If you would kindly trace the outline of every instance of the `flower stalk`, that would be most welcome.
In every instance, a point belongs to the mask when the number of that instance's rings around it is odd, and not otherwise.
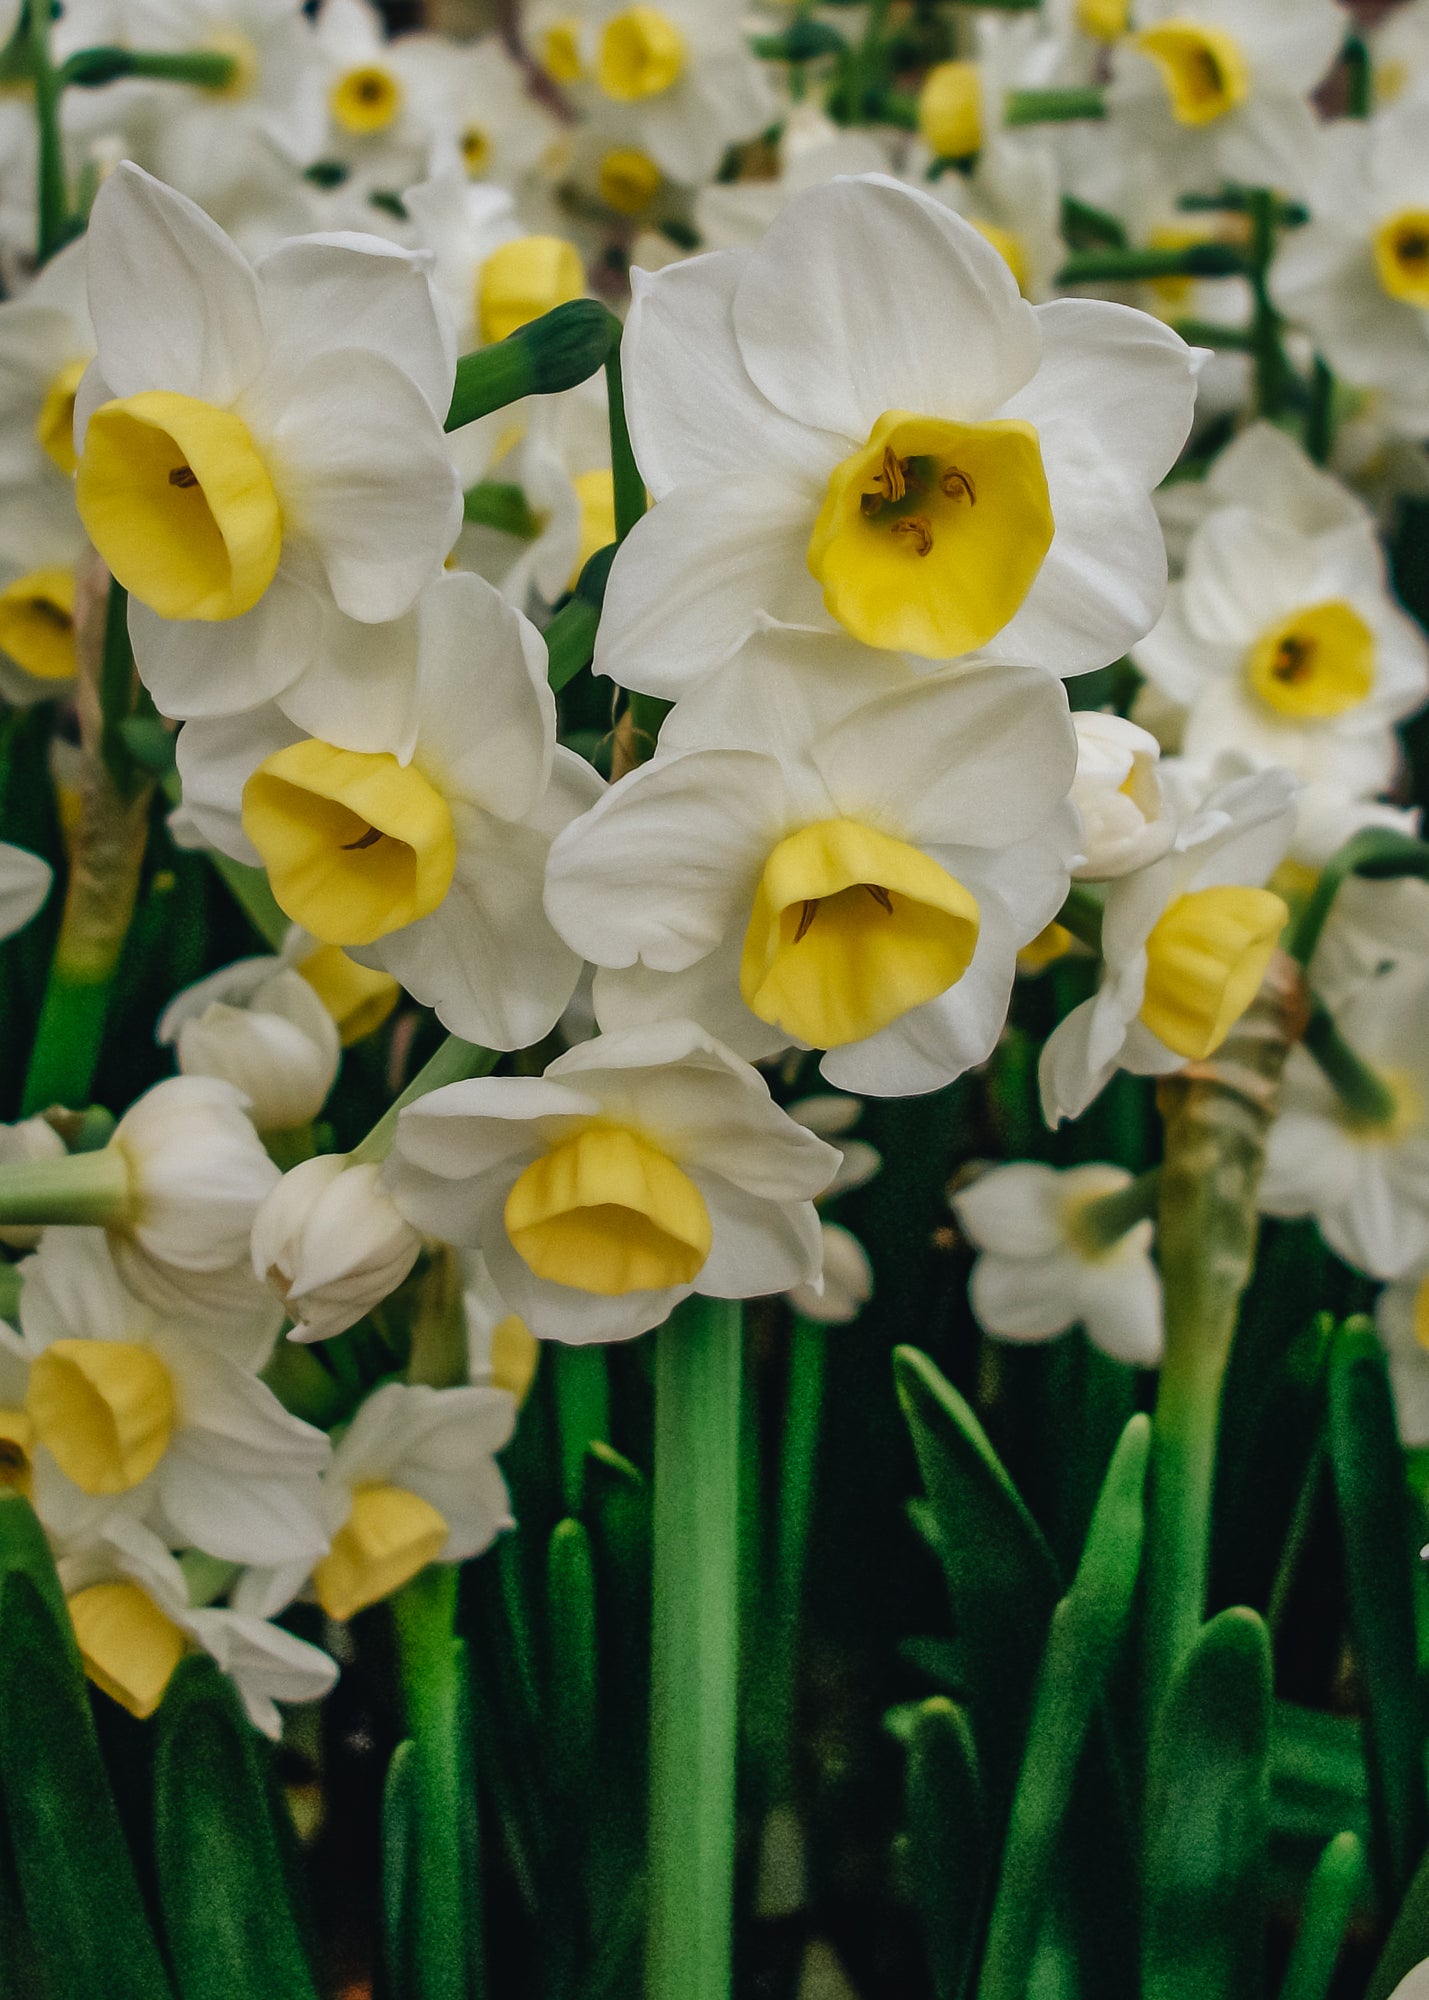
[[[1137,1224],[1156,1215],[1161,1195],[1162,1169],[1154,1166],[1131,1180],[1123,1187],[1079,1204],[1070,1225],[1071,1232],[1088,1254],[1097,1255],[1110,1251]]]
[[[130,1169],[121,1149],[109,1145],[94,1151],[0,1164],[0,1225],[37,1227],[53,1224],[99,1226],[123,1223],[130,1218],[134,1202]]]
[[[353,1150],[349,1158],[350,1164],[379,1163],[388,1156],[395,1136],[398,1117],[403,1108],[417,1099],[447,1084],[489,1074],[499,1058],[499,1053],[464,1041],[450,1034],[428,1061]]]

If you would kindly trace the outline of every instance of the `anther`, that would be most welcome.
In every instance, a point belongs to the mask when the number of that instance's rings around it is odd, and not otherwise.
[[[72,631],[74,622],[72,616],[59,605],[47,598],[37,597],[29,600],[28,608],[32,615],[49,624],[58,631],[66,633]]]
[[[940,480],[941,491],[950,498],[965,497],[971,506],[976,504],[976,496],[974,482],[969,475],[955,467],[949,467],[943,473]]]
[[[374,827],[369,827],[365,834],[352,842],[343,844],[343,851],[364,850],[373,846],[383,837],[381,829]]]
[[[872,883],[864,883],[860,885],[885,912],[893,915],[893,907],[890,893],[886,887]]]
[[[1311,671],[1314,648],[1313,642],[1292,635],[1279,642],[1271,667],[1271,676],[1279,682],[1292,683],[1305,679]]]
[[[933,537],[929,520],[923,516],[912,516],[893,523],[891,531],[895,536],[914,540],[916,554],[924,558],[932,551]]]
[[[808,899],[803,902],[799,921],[793,941],[796,944],[802,940],[815,920],[818,908],[818,899]]]
[[[171,486],[187,489],[198,485],[197,475],[186,465],[182,465],[171,470],[168,476],[168,481]]]

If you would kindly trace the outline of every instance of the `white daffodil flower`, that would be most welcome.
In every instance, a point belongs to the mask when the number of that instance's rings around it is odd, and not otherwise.
[[[460,169],[449,165],[438,175],[406,191],[403,203],[414,223],[419,243],[433,254],[433,283],[447,306],[462,350],[501,340],[544,313],[584,295],[587,276],[579,252],[566,237],[526,233],[517,217],[513,197],[504,186],[470,180]],[[500,413],[502,428],[510,428],[512,412]]]
[[[267,957],[226,966],[177,995],[160,1018],[156,1037],[162,1045],[174,1045],[181,1073],[217,1077],[229,1082],[247,1099],[250,1115],[259,1132],[286,1130],[310,1123],[319,1114],[337,1076],[341,1053],[337,1025],[315,990],[301,974]]]
[[[753,249],[789,202],[812,187],[823,186],[843,176],[893,173],[889,146],[871,130],[838,126],[816,105],[807,101],[791,106],[778,142],[780,173],[771,179],[712,182],[699,188],[692,208],[702,250]]]
[[[14,935],[32,920],[47,899],[53,880],[53,870],[43,857],[6,842],[0,842],[0,940]]]
[[[1306,973],[1311,990],[1334,1011],[1356,988],[1405,962],[1429,964],[1429,883],[1412,876],[1388,881],[1350,876],[1340,884]]]
[[[1109,885],[1101,928],[1105,967],[1098,993],[1063,1018],[1043,1048],[1039,1069],[1043,1110],[1049,1126],[1081,1114],[1120,1067],[1138,1075],[1164,1075],[1213,1054],[1255,997],[1290,912],[1282,899],[1262,886],[1283,857],[1294,825],[1295,781],[1284,771],[1268,769],[1217,787],[1183,820],[1171,850],[1159,860]]]
[[[142,1520],[175,1545],[194,1545],[221,1559],[245,1563],[314,1560],[327,1546],[318,1511],[318,1476],[330,1454],[326,1435],[289,1414],[254,1372],[271,1348],[274,1321],[265,1304],[245,1327],[191,1313],[180,1319],[156,1313],[126,1290],[100,1230],[51,1228],[22,1270],[20,1329],[30,1369],[22,1407],[30,1427],[31,1478],[36,1509],[48,1529],[65,1542],[88,1537],[116,1513]]]
[[[1156,629],[1132,649],[1132,659],[1159,692],[1186,712],[1177,734],[1185,757],[1207,763],[1226,751],[1264,765],[1281,765],[1309,784],[1330,783],[1355,796],[1375,793],[1391,782],[1400,758],[1392,724],[1421,706],[1429,689],[1429,646],[1411,619],[1393,601],[1379,545],[1366,520],[1310,534],[1241,505],[1213,512],[1190,539],[1184,577],[1172,587]]]
[[[1396,1110],[1388,1123],[1375,1125],[1355,1116],[1304,1049],[1292,1048],[1284,1073],[1278,1113],[1269,1134],[1259,1205],[1266,1214],[1313,1217],[1332,1251],[1374,1278],[1395,1279],[1429,1258],[1429,1054],[1424,1029],[1429,1000],[1429,964],[1408,959],[1380,977],[1365,981],[1334,1006],[1335,1025],[1356,1054],[1372,1065],[1391,1090]]]
[[[1429,1271],[1417,1270],[1382,1289],[1375,1306],[1376,1325],[1386,1353],[1399,1435],[1406,1447],[1429,1445]]]
[[[159,707],[176,716],[234,714],[294,688],[330,639],[326,605],[364,624],[398,618],[441,567],[460,522],[460,495],[441,431],[454,376],[454,342],[419,261],[376,239],[294,239],[251,266],[196,205],[125,164],[99,190],[88,239],[89,296],[99,350],[79,389],[76,407],[77,506],[91,539],[131,596],[130,625],[140,669]]]
[[[1008,264],[974,228],[930,196],[873,175],[810,190],[786,207],[756,250],[715,253],[633,280],[634,300],[623,343],[627,409],[635,452],[656,504],[628,536],[611,574],[595,657],[598,669],[641,691],[677,698],[723,661],[766,619],[849,634],[871,645],[939,661],[989,648],[1067,674],[1103,665],[1154,623],[1165,591],[1165,555],[1149,493],[1175,459],[1191,422],[1194,355],[1171,330],[1127,308],[1070,298],[1035,308],[1022,301]]]
[[[46,491],[72,503],[76,458],[73,439],[75,394],[95,350],[86,292],[85,244],[82,238],[64,248],[44,266],[20,295],[0,304],[0,487],[34,500]]]
[[[820,636],[767,632],[668,717],[656,758],[628,775],[552,846],[546,908],[561,935],[598,968],[594,1004],[606,1029],[684,1012],[753,1061],[792,1044],[824,1049],[823,1075],[840,1088],[892,1096],[938,1088],[990,1054],[1005,1019],[1018,953],[1059,911],[1078,849],[1078,822],[1066,800],[1077,749],[1062,687],[1039,669],[984,662],[927,677],[869,650]]]
[[[623,4],[623,0],[589,0],[580,8],[552,0],[532,17],[533,40],[543,67],[573,98],[672,179],[695,186],[713,179],[730,144],[753,138],[776,119],[775,103],[761,68],[746,46],[744,19],[723,0],[661,0],[661,4]]]
[[[406,59],[412,38],[389,41],[381,13],[366,0],[322,0],[314,19],[314,42],[322,67],[327,129],[322,145],[323,157],[352,163],[370,175],[375,169],[393,188],[404,188],[423,174],[434,137],[433,106],[424,87],[427,73],[413,74]]]
[[[837,1146],[841,1156],[839,1167],[820,1197],[821,1204],[864,1185],[882,1169],[882,1158],[877,1149],[866,1141],[849,1136],[863,1114],[864,1106],[860,1099],[840,1093],[821,1093],[798,1100],[787,1107],[789,1116],[819,1137]]]
[[[1125,127],[1128,142],[1173,162],[1182,182],[1213,185],[1224,176],[1278,184],[1314,141],[1315,122],[1308,99],[1335,60],[1345,35],[1345,15],[1334,0],[1138,0],[1135,30],[1114,44],[1108,102],[1111,117]]]
[[[1396,6],[1375,22],[1366,37],[1370,53],[1373,103],[1376,110],[1402,100],[1424,102],[1429,95],[1429,4],[1424,0],[1408,0],[1408,4]]]
[[[445,1388],[389,1383],[369,1395],[338,1442],[322,1483],[323,1520],[332,1546],[315,1566],[296,1564],[248,1571],[232,1599],[236,1607],[271,1617],[311,1582],[311,1593],[329,1616],[342,1622],[393,1593],[430,1562],[461,1563],[486,1550],[500,1533],[515,1525],[496,1454],[511,1440],[517,1400],[503,1389],[475,1386]]]
[[[504,1389],[513,1396],[519,1409],[530,1390],[539,1364],[540,1345],[522,1320],[511,1312],[495,1285],[484,1259],[478,1251],[460,1253],[463,1282],[462,1301],[467,1341],[469,1379],[474,1385]]]
[[[401,60],[401,74],[423,106],[432,132],[423,178],[455,165],[471,181],[487,181],[517,192],[561,139],[562,127],[548,109],[529,92],[526,77],[496,33],[458,42],[433,34],[405,34],[395,46]]]
[[[112,1520],[99,1537],[61,1555],[58,1568],[78,1646],[88,1678],[135,1716],[144,1719],[157,1709],[175,1667],[187,1651],[202,1650],[231,1678],[251,1723],[274,1742],[281,1736],[282,1721],[276,1702],[299,1703],[322,1699],[338,1679],[336,1663],[322,1650],[251,1614],[218,1606],[191,1604],[182,1567],[154,1534],[134,1521]]]
[[[603,785],[587,762],[555,743],[555,705],[546,679],[546,649],[536,629],[478,577],[452,572],[427,588],[413,617],[415,665],[408,724],[388,736],[369,729],[356,701],[324,739],[302,734],[275,707],[216,722],[189,723],[179,737],[178,754],[190,816],[213,845],[238,860],[265,865],[279,906],[313,935],[392,975],[455,1032],[487,1047],[516,1049],[538,1041],[555,1023],[575,988],[581,961],[542,916],[540,898],[550,841],[597,798]]]
[[[1082,859],[1072,871],[1077,880],[1108,880],[1125,876],[1160,858],[1172,846],[1176,831],[1175,813],[1164,793],[1158,769],[1160,746],[1150,733],[1114,714],[1084,711],[1072,714],[1079,752],[1071,797],[1082,822]]]
[[[1321,129],[1306,164],[1304,194],[1312,218],[1304,227],[1286,233],[1269,275],[1277,308],[1308,331],[1332,368],[1351,386],[1378,391],[1387,412],[1400,427],[1419,437],[1429,428],[1429,161],[1423,143],[1423,104],[1407,100],[1367,120],[1343,119]]]
[[[329,1338],[353,1325],[394,1290],[411,1269],[421,1248],[421,1236],[406,1223],[382,1188],[376,1164],[350,1164],[342,1155],[320,1155],[289,1169],[256,1213],[252,1232],[253,1268],[295,1322],[289,1337],[304,1343]]]
[[[1156,1367],[1162,1352],[1162,1302],[1160,1278],[1151,1254],[1154,1225],[1144,1217],[1110,1240],[1084,1224],[1088,1206],[1131,1185],[1132,1176],[1121,1168],[1096,1163],[1059,1171],[1037,1162],[1020,1161],[989,1171],[953,1197],[952,1206],[960,1227],[978,1251],[968,1285],[972,1312],[987,1333],[1008,1341],[1037,1342],[1062,1334],[1080,1322],[1092,1343],[1116,1360],[1141,1367]]]
[[[838,1154],[776,1107],[758,1073],[692,1022],[670,1020],[585,1042],[554,1061],[540,1078],[488,1078],[453,1084],[422,1097],[403,1111],[382,1181],[412,1226],[455,1247],[481,1249],[501,1297],[538,1338],[580,1343],[630,1338],[658,1324],[689,1294],[741,1299],[818,1281],[821,1235],[814,1201],[837,1169]]]

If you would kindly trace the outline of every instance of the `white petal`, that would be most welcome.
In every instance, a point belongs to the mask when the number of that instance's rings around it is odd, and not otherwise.
[[[446,573],[429,585],[418,602],[421,666],[418,688],[418,765],[449,799],[464,798],[504,820],[517,820],[529,812],[548,782],[555,740],[556,708],[547,679],[547,651],[535,627],[485,580],[470,574]]]
[[[234,715],[287,692],[315,658],[323,642],[323,607],[317,595],[302,583],[280,572],[252,610],[233,620],[209,623],[165,620],[131,595],[129,602],[129,629],[140,674],[161,713],[179,719]]]
[[[1124,1247],[1103,1264],[1083,1264],[1078,1270],[1077,1289],[1078,1314],[1091,1341],[1114,1359],[1137,1366],[1155,1367],[1162,1354],[1161,1282],[1150,1256]]]
[[[1158,484],[1175,461],[1189,433],[1195,396],[1191,348],[1163,322],[1125,306],[1088,299],[1060,299],[1034,309],[1042,339],[1042,357],[1035,376],[998,413],[1002,418],[1025,417],[1046,437],[1071,426],[1090,434],[1098,449],[1125,475],[1148,490]]]
[[[978,1257],[969,1280],[969,1300],[973,1313],[985,1330],[999,1338],[1023,1342],[1043,1340],[1067,1331],[1076,1317],[1075,1301],[1069,1289],[1066,1268],[1050,1258],[1046,1263],[985,1253]]]
[[[175,1539],[225,1560],[266,1566],[301,1560],[312,1561],[323,1554],[328,1542],[318,1512],[320,1486],[315,1474],[283,1474],[272,1467],[261,1477],[237,1478],[214,1465],[202,1437],[191,1444],[184,1440],[172,1447],[161,1470],[161,1501],[165,1524]]]
[[[950,1204],[961,1228],[977,1248],[1012,1257],[1045,1259],[1064,1246],[1059,1213],[1063,1194],[1061,1178],[1054,1169],[1039,1162],[1019,1161],[989,1171],[953,1196]]]
[[[440,423],[447,416],[455,370],[455,341],[448,317],[437,312],[422,258],[378,238],[315,235],[287,240],[262,259],[257,267],[265,323],[275,350],[287,347],[306,358],[326,345],[357,346],[383,355],[416,383]]]
[[[705,1201],[713,1229],[711,1253],[696,1280],[696,1289],[706,1297],[741,1299],[771,1294],[818,1280],[823,1252],[821,1226],[811,1201],[795,1204],[770,1200],[733,1185],[715,1173],[691,1167],[690,1174]]]
[[[19,847],[0,841],[0,939],[11,936],[27,925],[46,901],[53,878],[53,870],[43,858]]]

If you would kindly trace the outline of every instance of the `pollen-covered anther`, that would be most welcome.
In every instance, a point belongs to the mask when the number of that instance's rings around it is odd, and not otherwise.
[[[972,478],[959,468],[950,466],[943,471],[939,482],[942,492],[950,498],[965,497],[970,505],[976,505],[976,491]]]
[[[931,525],[927,517],[921,515],[908,517],[893,523],[891,531],[895,536],[912,541],[917,555],[925,557],[931,553],[934,543]]]

